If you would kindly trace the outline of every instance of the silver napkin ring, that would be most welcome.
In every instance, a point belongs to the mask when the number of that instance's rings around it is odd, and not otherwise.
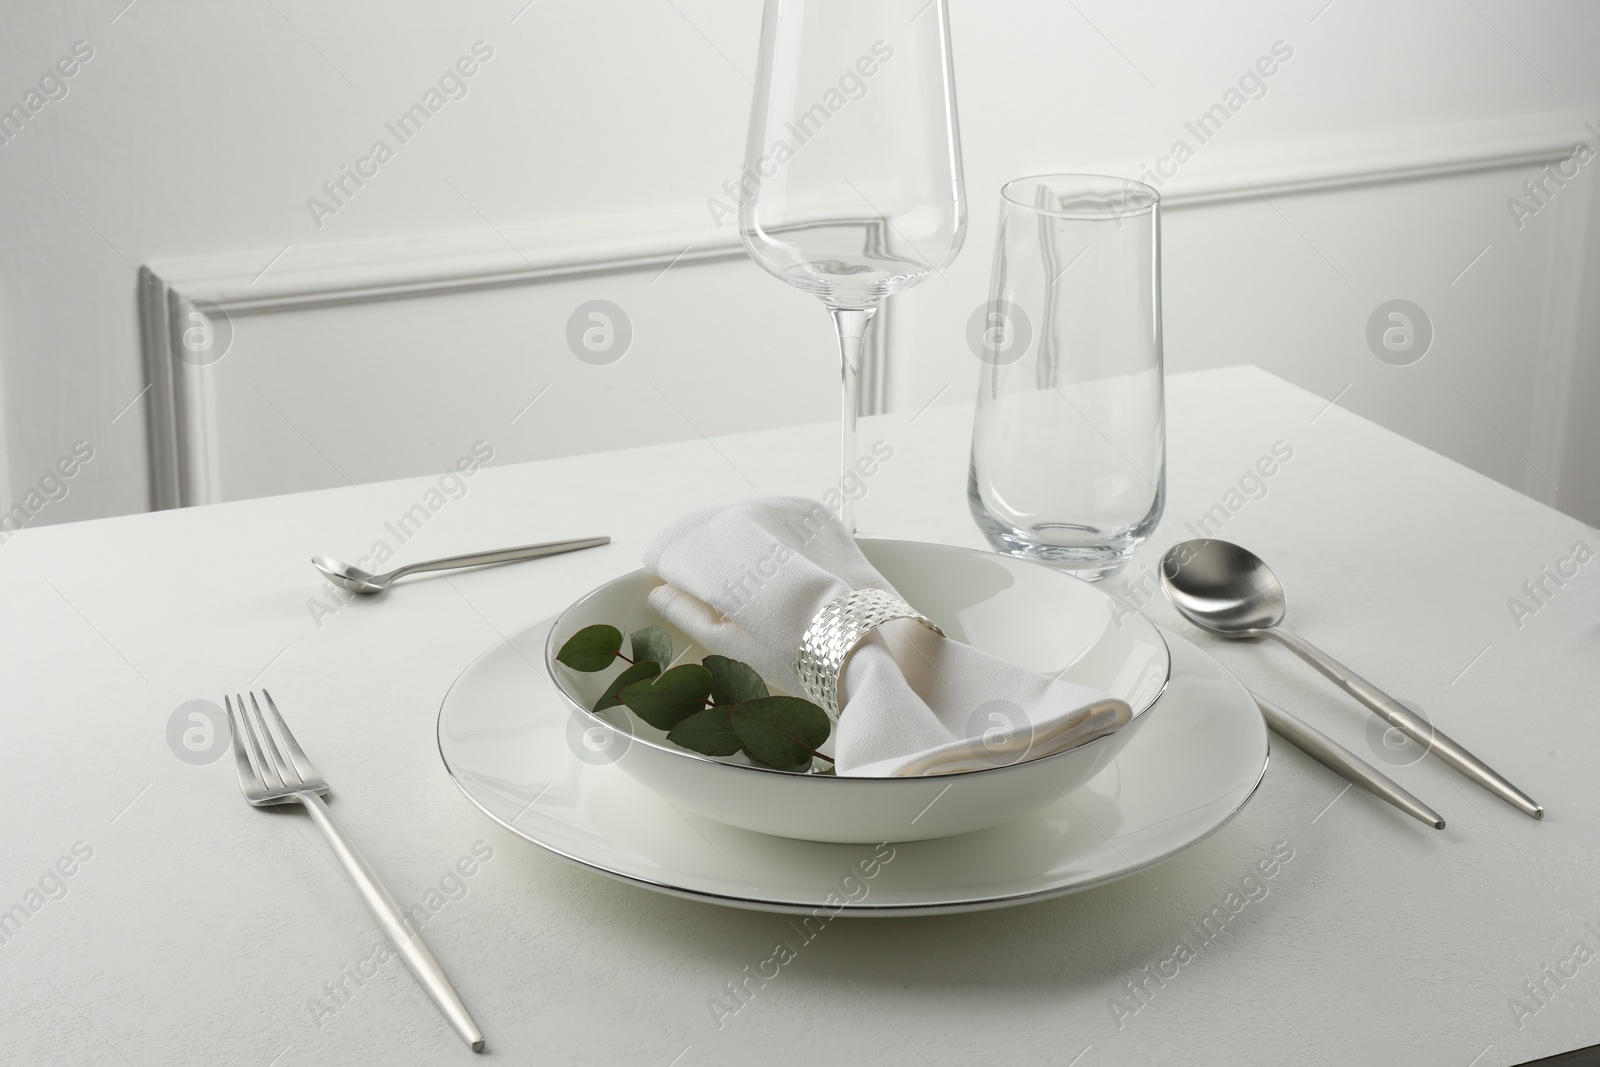
[[[943,630],[898,596],[878,589],[864,589],[850,592],[835,598],[814,615],[801,638],[798,656],[797,670],[807,697],[837,719],[840,712],[837,697],[839,676],[849,654],[871,631],[887,622],[899,619],[913,619],[943,637]]]

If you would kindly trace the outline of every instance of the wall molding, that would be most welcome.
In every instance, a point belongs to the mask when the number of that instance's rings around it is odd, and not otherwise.
[[[185,359],[182,316],[198,301],[219,307],[229,318],[554,283],[632,272],[666,272],[745,257],[736,228],[714,228],[703,211],[698,209],[556,224],[476,231],[414,238],[297,246],[243,253],[153,261],[140,268],[142,348],[151,388],[150,427],[153,507],[170,508],[219,500],[214,441],[216,412],[209,369]],[[1321,194],[1500,170],[1533,169],[1569,156],[1578,140],[1596,141],[1581,115],[1567,114],[1264,146],[1208,147],[1161,189],[1164,209],[1181,211],[1251,199]],[[889,300],[874,322],[862,368],[864,413],[883,409],[894,364],[890,346]],[[1102,168],[1112,173],[1137,174],[1143,162]],[[1560,357],[1575,358],[1568,341]],[[1571,376],[1569,368],[1557,372],[1557,381]]]
[[[1194,164],[1160,187],[1164,210],[1182,209],[1268,197],[1304,195],[1505,170],[1535,168],[1569,157],[1581,139],[1600,150],[1600,137],[1585,128],[1585,116],[1572,112],[1405,131],[1384,131],[1310,141],[1198,151]],[[1147,160],[1113,171],[1132,174]]]
[[[466,232],[428,237],[286,248],[277,253],[244,253],[150,262],[139,269],[143,360],[151,382],[150,431],[153,507],[160,510],[221,500],[215,450],[215,401],[208,367],[194,363],[182,347],[185,316],[197,306],[220,308],[228,319],[384,301],[421,299],[520,286],[551,284],[629,273],[665,272],[746,258],[737,229],[709,233],[677,214],[611,219],[583,230],[569,225]],[[883,411],[887,391],[890,314],[886,303],[869,329],[860,368],[862,414]]]
[[[1593,299],[1594,269],[1600,262],[1600,234],[1595,225],[1600,215],[1600,182],[1590,175],[1587,185],[1554,204],[1556,233],[1540,347],[1548,355],[1536,372],[1529,464],[1539,467],[1524,478],[1524,492],[1592,525],[1598,519],[1592,502],[1600,498],[1600,478],[1590,460],[1600,445],[1600,425],[1594,417],[1592,405],[1600,379],[1596,371],[1595,349],[1600,337],[1600,304]]]

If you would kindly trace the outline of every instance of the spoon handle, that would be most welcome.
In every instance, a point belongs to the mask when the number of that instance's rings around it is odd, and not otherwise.
[[[479,552],[414,563],[397,569],[382,577],[389,581],[415,573],[454,569],[522,560],[601,546],[610,543],[610,537],[598,537],[552,542]]]
[[[1284,623],[1264,631],[1278,640],[1408,738],[1416,742],[1464,775],[1531,817],[1542,820],[1545,810],[1530,797],[1459,744],[1373,684],[1330,657]]]

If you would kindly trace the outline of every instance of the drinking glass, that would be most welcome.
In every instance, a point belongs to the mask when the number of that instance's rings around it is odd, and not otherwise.
[[[1165,444],[1160,275],[1159,195],[1148,185],[1120,178],[1089,175],[1051,175],[1018,179],[1003,186],[1000,225],[989,298],[969,327],[969,342],[983,363],[974,424],[968,492],[971,513],[989,541],[999,551],[1052,562],[1093,581],[1115,572],[1158,523],[1164,506]]]
[[[856,462],[855,426],[859,408],[859,364],[864,334],[880,302],[889,294],[915,286],[953,261],[964,239],[966,218],[946,0],[765,0],[758,76],[739,191],[742,239],[749,255],[769,273],[821,299],[830,311],[837,331],[843,391],[841,439],[843,475],[850,478]],[[847,498],[838,518],[854,532],[853,505]]]

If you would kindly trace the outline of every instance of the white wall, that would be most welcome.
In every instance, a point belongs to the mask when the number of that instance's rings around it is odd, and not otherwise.
[[[136,267],[149,263],[195,292],[349,285],[381,259],[402,275],[429,274],[429,234],[459,243],[478,278],[492,259],[617,265],[633,249],[727,242],[703,208],[740,161],[760,10],[737,0],[516,0],[471,12],[415,3],[340,5],[140,1],[126,11],[78,1],[0,12],[0,106],[10,106],[80,39],[95,55],[0,153],[0,385],[4,430],[4,508],[81,439],[96,455],[38,522],[138,511],[151,504],[150,393],[124,411],[150,380],[141,356]],[[1597,443],[1587,413],[1600,398],[1591,352],[1599,334],[1585,288],[1593,167],[1519,231],[1504,206],[1530,168],[1494,169],[1546,145],[1588,137],[1580,119],[1600,117],[1600,12],[1585,4],[1310,2],[1208,4],[952,0],[971,222],[967,248],[947,278],[897,298],[889,336],[887,402],[898,407],[965,398],[975,373],[961,330],[987,286],[998,184],[1023,172],[1129,168],[1152,161],[1279,39],[1295,54],[1172,183],[1166,235],[1169,369],[1254,361],[1586,519],[1600,518],[1600,480],[1584,471]],[[822,309],[738,260],[691,257],[655,281],[656,267],[423,298],[235,315],[236,345],[211,377],[211,451],[220,498],[440,468],[480,436],[511,458],[832,415],[832,357]],[[495,50],[468,87],[319,229],[305,203],[479,39]],[[572,358],[561,339],[568,311],[593,295],[618,301],[644,326],[637,350],[603,378]],[[1392,296],[1416,300],[1436,322],[1435,348],[1412,368],[1379,364],[1362,341],[1367,314]],[[1289,178],[1351,169],[1385,180],[1296,194]],[[1199,207],[1182,195],[1243,182],[1281,191]],[[1396,183],[1406,160],[1470,162],[1460,174]],[[512,425],[508,414],[549,381],[553,391]],[[314,393],[315,374],[337,382],[338,394]],[[652,381],[685,410],[668,414]]]

